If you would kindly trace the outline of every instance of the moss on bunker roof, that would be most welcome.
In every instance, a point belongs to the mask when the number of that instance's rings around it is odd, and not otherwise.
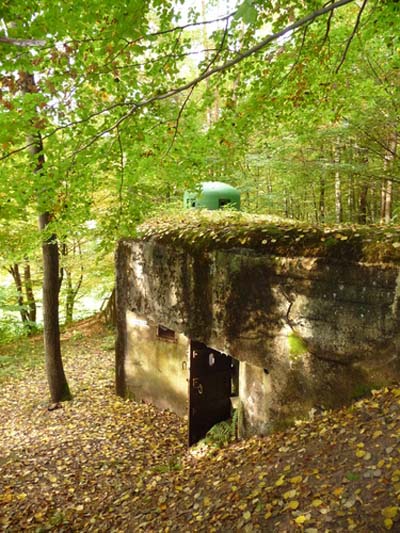
[[[138,236],[140,240],[151,240],[195,251],[209,251],[221,249],[246,248],[256,253],[290,257],[302,256],[309,257],[324,257],[339,260],[375,263],[379,262],[400,264],[400,226],[386,225],[313,225],[265,215],[255,215],[230,211],[185,210],[179,213],[167,214],[148,220],[139,227]]]

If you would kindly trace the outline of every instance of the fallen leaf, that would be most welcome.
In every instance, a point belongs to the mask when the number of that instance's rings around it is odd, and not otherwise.
[[[323,504],[323,501],[320,499],[314,499],[312,502],[312,506],[314,507],[318,507]]]
[[[386,518],[392,519],[396,517],[399,509],[399,507],[395,506],[389,506],[381,510],[382,515]]]
[[[296,510],[299,506],[299,502],[295,500],[293,500],[289,502],[288,501],[287,508],[294,510]]]
[[[301,525],[308,521],[310,517],[305,515],[299,515],[299,516],[294,519],[294,521],[297,523],[295,524]]]
[[[393,520],[389,518],[386,518],[384,521],[384,526],[387,530],[391,530],[393,526]]]

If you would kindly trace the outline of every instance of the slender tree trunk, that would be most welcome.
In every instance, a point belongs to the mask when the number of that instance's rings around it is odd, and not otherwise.
[[[65,320],[67,325],[73,321],[74,298],[74,293],[72,283],[72,279],[71,274],[67,269],[66,274],[66,280],[67,290],[65,302]]]
[[[368,157],[365,151],[359,146],[356,143],[354,146],[354,157],[356,164],[358,168],[357,176],[359,183],[358,210],[357,208],[357,222],[360,224],[366,224],[368,220],[368,204],[369,188],[370,184],[366,180],[366,178],[362,175],[364,174],[363,169],[367,166],[368,162]]]
[[[42,245],[43,267],[43,312],[45,356],[47,377],[52,402],[58,402],[72,399],[64,371],[63,366],[61,352],[59,322],[59,292],[60,288],[59,271],[59,254],[56,234],[52,234],[44,238]],[[31,136],[28,140],[33,143],[30,150],[35,162],[35,173],[43,173],[44,161],[44,154],[42,138],[39,131],[35,136]],[[33,75],[24,73],[22,82],[23,90],[27,92],[34,92],[36,87]],[[38,217],[39,229],[45,234],[52,218],[50,213],[45,211]]]
[[[255,207],[256,211],[258,211],[259,205],[259,197],[260,187],[259,176],[259,172],[257,169],[255,176]]]
[[[393,184],[392,180],[388,179],[384,179],[382,193],[383,191],[382,198],[382,214],[381,218],[383,223],[390,223],[391,218],[392,214],[392,204],[393,188]]]
[[[13,278],[17,293],[17,301],[22,323],[25,324],[28,320],[28,314],[26,310],[25,305],[23,293],[23,286],[18,263],[14,263],[8,270]]]
[[[368,205],[367,201],[368,195],[368,185],[366,184],[362,184],[360,191],[359,199],[358,214],[358,223],[362,224],[366,224],[367,222]]]
[[[381,223],[390,223],[392,216],[393,194],[393,180],[385,177],[382,182],[381,197]],[[397,150],[397,132],[398,131],[394,130],[391,135],[388,144],[388,149],[384,159],[384,171],[386,172],[392,168],[394,159],[395,159]]]
[[[22,323],[29,333],[33,328],[36,321],[36,305],[32,289],[32,285],[30,273],[29,262],[25,261],[23,279],[20,272],[20,266],[17,262],[8,269],[13,278],[17,292],[17,300]],[[26,302],[24,296],[24,290],[25,288]]]
[[[343,209],[342,202],[341,183],[341,179],[340,172],[336,170],[335,175],[335,217],[336,223],[342,223],[343,221]]]
[[[373,181],[370,187],[370,218],[372,223],[375,223],[379,221],[379,185],[378,185],[374,182]]]
[[[61,247],[62,255],[66,257],[70,254],[76,259],[77,254],[79,256],[80,274],[75,286],[74,288],[72,271],[68,265],[61,270],[65,273],[66,286],[65,309],[65,319],[67,324],[73,322],[73,314],[76,298],[82,285],[84,268],[83,268],[81,247],[79,242],[70,248],[65,244]]]
[[[315,192],[315,189],[313,185],[312,188],[312,194],[314,213],[314,217],[315,223],[319,224],[319,213],[318,204]]]
[[[289,218],[290,214],[289,213],[289,199],[288,192],[289,191],[285,190],[284,195],[284,210],[285,218]]]
[[[340,160],[340,145],[337,143],[333,148],[333,158],[335,166],[335,178],[334,182],[335,186],[335,219],[336,223],[343,223],[343,214],[342,193],[341,176],[339,168]]]
[[[392,206],[392,181],[386,178],[383,178],[381,188],[381,223],[389,223],[391,218]],[[386,160],[385,162],[385,170],[387,170]]]
[[[33,287],[29,259],[26,258],[24,265],[24,285],[28,308],[28,312],[29,320],[32,325],[36,323],[36,304],[35,297],[33,291]]]
[[[323,223],[325,222],[325,178],[321,176],[320,180],[319,201],[319,214],[320,222]]]
[[[351,174],[349,178],[348,202],[349,222],[354,222],[355,217],[354,217],[355,195],[354,176]]]

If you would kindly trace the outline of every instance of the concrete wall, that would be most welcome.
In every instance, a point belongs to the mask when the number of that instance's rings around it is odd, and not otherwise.
[[[372,264],[332,257],[281,257],[246,248],[215,250],[192,250],[151,240],[146,242],[127,240],[121,242],[117,253],[117,303],[118,309],[117,388],[122,395],[132,386],[128,370],[133,363],[124,363],[133,357],[133,341],[128,338],[126,312],[132,311],[156,324],[161,324],[242,361],[239,385],[247,433],[264,433],[292,422],[316,407],[335,407],[351,400],[371,388],[400,380],[400,281],[398,265],[386,263]]]
[[[150,322],[144,317],[139,316],[128,309],[126,313],[127,331],[127,342],[126,349],[129,356],[124,359],[124,371],[126,378],[126,385],[130,395],[137,399],[152,403],[163,409],[169,408],[181,416],[185,416],[187,412],[188,386],[187,377],[187,367],[189,343],[187,337],[182,334],[177,334],[175,340],[166,339],[158,336],[158,324]]]

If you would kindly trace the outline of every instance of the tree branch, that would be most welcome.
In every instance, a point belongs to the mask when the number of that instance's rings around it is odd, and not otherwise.
[[[3,43],[16,46],[23,47],[29,47],[44,46],[47,42],[46,40],[38,39],[21,39],[11,38],[3,36],[1,36],[0,39],[0,43]]]
[[[242,61],[254,55],[276,40],[309,24],[322,16],[350,3],[356,0],[339,0],[317,10],[290,24],[281,30],[270,35],[256,45],[238,54],[232,59],[220,65],[206,71],[190,81],[180,86],[163,93],[157,94],[132,104],[126,103],[117,103],[95,113],[84,119],[72,122],[67,125],[57,127],[42,138],[47,138],[53,135],[60,130],[89,121],[92,117],[101,115],[114,108],[130,105],[130,109],[115,122],[95,135],[75,152],[71,156],[78,154],[88,148],[103,136],[111,132],[141,108],[145,107],[155,102],[168,99],[176,95],[191,89],[201,82],[214,75],[228,70]],[[0,157],[0,161],[5,159],[16,153],[20,152],[33,145],[29,144]],[[359,12],[358,23],[361,16]],[[368,0],[364,0],[365,5]]]
[[[236,11],[222,17],[211,20],[190,23],[165,30],[144,35],[134,40],[125,40],[127,46],[149,37],[155,37],[175,32],[202,25],[206,25],[228,20],[236,14]],[[45,46],[49,41],[45,39],[26,39],[12,38],[5,36],[0,36],[0,43],[2,43],[26,48],[28,47]],[[75,39],[67,41],[63,44],[75,43],[73,44],[88,42],[97,42],[105,40],[101,38],[87,38],[89,39],[75,40]]]
[[[322,41],[321,48],[323,48],[328,40],[331,26],[331,24],[334,12],[332,11],[331,11],[328,18],[326,25],[326,30]],[[331,0],[331,4],[333,1],[334,0]]]
[[[174,133],[173,138],[164,157],[168,156],[176,140],[178,133],[179,124],[185,108],[189,100],[192,95],[196,85],[193,85],[186,96],[182,105],[178,113],[174,128]],[[205,72],[209,71],[210,67],[216,62],[221,53],[228,34],[228,21],[227,19],[224,32],[219,46],[215,54],[208,63],[204,71]]]
[[[355,24],[353,28],[353,30],[348,40],[347,41],[346,46],[339,64],[335,71],[336,75],[337,74],[344,63],[349,49],[352,41],[357,32],[361,19],[364,10],[368,1],[369,0],[364,0],[362,5],[358,13]]]
[[[142,107],[145,107],[154,102],[165,100],[190,89],[206,79],[218,73],[223,72],[231,68],[245,59],[255,54],[272,42],[289,33],[295,31],[322,16],[332,11],[355,1],[356,0],[338,0],[338,1],[313,12],[275,33],[270,35],[255,46],[239,54],[234,58],[210,70],[204,72],[200,75],[192,80],[181,86],[161,94],[157,94],[133,104],[130,110],[121,117],[112,125],[98,133],[84,145],[74,153],[74,155],[87,149],[100,138],[112,131]]]
[[[217,73],[227,70],[239,63],[243,60],[255,54],[272,42],[289,33],[295,31],[323,15],[350,3],[356,0],[340,0],[334,3],[315,11],[299,20],[289,25],[280,31],[270,35],[255,46],[239,54],[234,58],[214,68],[203,73],[196,78],[185,84],[179,87],[158,95],[155,95],[147,99],[134,104],[134,108],[144,107],[157,100],[163,100],[189,89],[193,86]]]

